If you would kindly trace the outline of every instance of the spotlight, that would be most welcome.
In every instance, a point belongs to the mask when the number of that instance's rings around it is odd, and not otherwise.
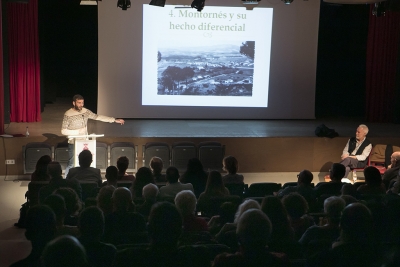
[[[131,1],[129,0],[118,0],[117,4],[117,8],[118,7],[122,8],[122,10],[128,10],[126,9],[131,7]]]
[[[165,4],[166,0],[150,0],[152,1],[148,4],[151,5],[163,7],[165,6]]]
[[[205,5],[205,0],[194,0],[191,5],[192,8],[196,8],[198,12],[201,12]]]
[[[288,5],[292,3],[294,1],[292,0],[282,0],[284,3]]]
[[[372,11],[372,15],[378,17],[385,16],[385,13],[386,11],[384,3],[380,2],[379,3],[375,3],[374,6],[373,10]]]

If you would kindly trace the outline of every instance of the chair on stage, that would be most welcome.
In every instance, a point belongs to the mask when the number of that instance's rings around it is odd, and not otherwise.
[[[69,160],[69,156],[68,143],[66,142],[62,142],[57,144],[54,150],[54,160],[60,163],[61,167],[62,167],[62,171],[65,171],[65,169],[67,165]]]
[[[29,143],[22,147],[23,160],[24,174],[29,174],[34,172],[36,167],[37,162],[41,157],[45,155],[49,155],[52,159],[53,149],[51,145],[41,142],[31,142],[33,143]]]
[[[168,144],[164,142],[149,142],[144,145],[143,146],[143,166],[148,167],[149,167],[150,162],[152,157],[158,157],[162,159],[163,163],[163,171],[165,171],[170,165],[170,149]]]
[[[137,155],[138,147],[133,144],[134,143],[128,142],[115,142],[110,145],[110,165],[116,166],[118,158],[122,156],[126,156],[129,160],[129,163],[127,171],[130,172],[135,172],[137,168]]]
[[[198,158],[202,164],[205,171],[213,170],[222,171],[222,163],[225,153],[225,146],[218,142],[210,141],[206,141],[208,142],[203,142],[199,143],[198,148]]]
[[[196,147],[194,143],[192,142],[174,142],[172,146],[171,155],[172,161],[171,165],[177,168],[180,172],[184,172],[187,168],[188,160],[192,158],[196,158],[197,154]]]
[[[105,143],[100,142],[96,142],[96,168],[100,169],[102,173],[103,172],[104,173],[109,164],[108,161],[108,153],[109,153],[108,149],[108,145]]]

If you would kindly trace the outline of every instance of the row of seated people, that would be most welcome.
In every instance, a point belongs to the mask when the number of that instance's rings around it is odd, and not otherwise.
[[[146,241],[148,237],[146,231],[145,222],[152,207],[156,200],[160,190],[154,184],[149,183],[141,190],[146,202],[141,205],[135,206],[132,201],[132,194],[128,189],[122,188],[117,189],[113,186],[107,185],[101,189],[97,199],[97,204],[102,210],[106,218],[106,224],[103,240],[117,245],[127,243],[140,243]],[[276,251],[284,252],[290,255],[297,255],[291,248],[295,247],[292,242],[297,241],[308,245],[316,243],[306,241],[310,239],[307,235],[307,229],[313,229],[309,231],[308,235],[324,236],[318,230],[326,229],[329,236],[331,227],[322,221],[323,227],[314,229],[312,227],[316,219],[308,215],[308,204],[305,198],[296,193],[289,193],[280,200],[272,196],[264,198],[263,203],[274,212],[281,210],[284,215],[279,218],[273,229],[279,233],[275,239],[273,230],[270,241],[270,248]],[[176,204],[181,203],[185,205],[192,203],[190,208],[187,208],[190,220],[187,224],[188,232],[209,232],[216,241],[227,245],[234,250],[238,249],[234,223],[226,224],[224,213],[225,209],[235,211],[237,206],[227,203],[222,207],[220,216],[212,217],[205,225],[204,220],[195,216],[196,198],[192,190],[185,190],[177,194],[174,200]],[[398,240],[399,236],[396,223],[399,214],[398,201],[398,192],[394,191],[398,187],[394,186],[388,193],[387,197],[380,203],[366,203],[371,208],[375,226],[379,226],[376,232],[382,241],[391,242]],[[79,197],[73,189],[61,188],[53,193],[63,196],[64,201],[73,200],[65,205],[72,209],[63,218],[64,225],[59,225],[60,235],[67,234],[79,236],[79,231],[72,227],[65,227],[65,224],[76,225],[79,211]],[[61,166],[55,162],[51,162],[48,167],[50,177],[61,177]],[[211,172],[209,177],[218,177],[218,179],[209,179],[209,184],[222,183],[221,175],[217,172]],[[259,203],[253,200],[246,200],[240,207],[259,208]],[[344,194],[341,198],[349,202],[356,202],[358,200]],[[171,167],[172,173],[167,172],[167,177],[175,175],[177,180],[177,170]],[[274,214],[265,211],[274,226]],[[48,205],[54,205],[55,201],[52,192]],[[183,244],[193,241],[192,237],[181,240]],[[116,215],[118,210],[124,211],[122,218]],[[333,178],[337,168],[333,165],[331,171]],[[210,236],[204,234],[200,237],[212,240]],[[283,218],[287,218],[289,224],[282,223]],[[181,213],[184,218],[184,209],[180,209]],[[367,169],[364,177],[368,180]],[[178,195],[184,200],[180,202]],[[329,211],[325,206],[326,215]],[[324,203],[329,203],[329,197]],[[336,214],[330,220],[334,217],[341,217]],[[301,181],[302,174],[298,177]],[[108,168],[112,171],[116,168]],[[318,247],[324,247],[318,243]],[[331,184],[335,183],[334,178]],[[283,230],[279,228],[283,225]],[[43,203],[46,203],[46,197]]]
[[[381,224],[382,214],[375,204],[356,202],[348,204],[349,198],[335,196],[327,198],[324,203],[324,213],[314,217],[307,213],[308,205],[304,197],[297,193],[290,193],[281,199],[275,196],[266,196],[260,205],[256,200],[245,199],[238,207],[228,202],[222,205],[219,214],[211,218],[196,217],[196,198],[192,190],[184,190],[178,193],[174,199],[175,205],[167,202],[156,202],[156,196],[151,201],[149,215],[141,212],[144,205],[138,206],[133,203],[131,191],[122,187],[105,186],[100,191],[97,201],[97,207],[88,207],[82,211],[76,209],[75,214],[67,213],[67,207],[77,203],[68,203],[72,199],[59,189],[46,198],[42,204],[30,208],[27,215],[26,236],[32,243],[32,252],[27,258],[11,266],[39,266],[40,258],[44,266],[203,266],[290,266],[291,259],[305,259],[308,266],[380,266],[384,260],[383,254],[386,244],[397,244],[400,236],[397,224],[400,209],[399,196],[391,198],[392,203],[398,203],[385,210],[385,224]],[[197,243],[220,244],[226,245],[218,250],[226,253],[217,255],[205,247],[195,247],[189,246]],[[158,187],[150,183],[143,188],[143,195],[157,195]],[[392,238],[390,243],[382,236],[386,230]],[[68,192],[75,195],[75,201],[79,201],[75,191],[69,188]],[[78,217],[77,221],[66,217]],[[132,245],[138,243],[146,243],[141,245]],[[103,200],[103,195],[109,196]]]

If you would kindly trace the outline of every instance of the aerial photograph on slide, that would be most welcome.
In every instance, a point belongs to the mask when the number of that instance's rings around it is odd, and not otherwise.
[[[226,96],[252,96],[253,92],[254,59],[255,53],[255,41],[228,41],[221,43],[198,44],[191,46],[178,46],[174,48],[170,46],[163,46],[164,41],[160,43],[158,47],[158,70],[157,95],[193,95]]]

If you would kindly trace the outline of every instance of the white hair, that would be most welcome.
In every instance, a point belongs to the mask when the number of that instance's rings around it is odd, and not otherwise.
[[[237,212],[236,211],[234,222],[237,223],[238,223],[239,220],[241,215],[246,211],[250,209],[259,209],[260,211],[261,207],[260,205],[256,200],[250,199],[246,199],[243,203],[239,205]]]
[[[142,195],[144,199],[155,200],[158,194],[159,194],[159,190],[157,186],[154,184],[150,183],[143,187],[142,191]]]
[[[357,127],[360,128],[362,128],[367,136],[367,133],[368,135],[369,129],[365,124],[361,124]]]
[[[190,214],[194,214],[196,208],[196,204],[197,202],[196,197],[192,191],[190,190],[183,190],[178,193],[175,198],[175,205],[182,215],[183,216],[189,215]]]

